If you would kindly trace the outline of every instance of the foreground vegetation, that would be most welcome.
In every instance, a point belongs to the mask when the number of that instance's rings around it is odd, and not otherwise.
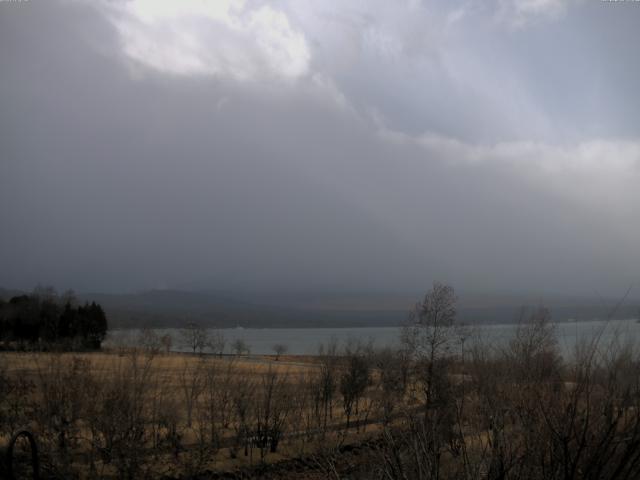
[[[304,458],[295,471],[273,470],[264,478],[324,478],[401,479],[611,479],[638,478],[640,467],[640,360],[633,346],[617,342],[603,346],[597,337],[577,348],[571,358],[562,358],[546,309],[524,312],[515,337],[502,349],[486,345],[475,333],[455,326],[455,299],[452,288],[437,283],[417,308],[399,350],[375,350],[366,344],[324,345],[317,357],[304,359],[282,356],[276,358],[162,353],[162,346],[149,342],[140,348],[101,353],[7,353],[0,355],[0,435],[5,443],[14,432],[27,427],[39,442],[42,474],[47,478],[186,478],[206,471],[244,472],[245,478],[258,477],[263,464],[280,462],[294,469],[285,459]]]

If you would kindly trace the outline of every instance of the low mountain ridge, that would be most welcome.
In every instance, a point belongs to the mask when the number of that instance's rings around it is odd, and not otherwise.
[[[95,301],[105,308],[111,328],[179,327],[189,322],[194,322],[207,326],[225,328],[240,326],[250,328],[361,327],[399,326],[406,322],[411,307],[421,299],[421,295],[369,293],[318,293],[258,294],[176,290],[150,290],[137,293],[120,294],[90,293],[78,294],[78,300],[83,303]],[[555,321],[603,319],[612,315],[615,319],[636,318],[640,315],[640,301],[627,299],[616,309],[621,299],[601,299],[573,297],[536,298],[530,295],[462,294],[458,303],[458,321],[468,324],[493,324],[518,322],[523,305],[529,308],[542,306],[549,308]],[[0,288],[0,298],[5,300],[25,292]]]

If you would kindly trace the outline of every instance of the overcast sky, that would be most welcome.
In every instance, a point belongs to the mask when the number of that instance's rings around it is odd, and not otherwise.
[[[414,291],[426,290],[434,279],[449,282],[461,290],[621,294],[640,278],[640,3],[591,0],[301,1],[24,0],[19,2],[0,1],[0,286],[28,289],[39,283],[80,290],[122,292],[152,288]]]

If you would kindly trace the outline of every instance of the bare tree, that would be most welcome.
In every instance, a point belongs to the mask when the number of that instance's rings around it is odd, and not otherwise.
[[[161,341],[157,333],[153,329],[147,328],[142,328],[138,334],[137,343],[140,347],[149,352],[154,354],[159,352],[161,347]]]
[[[256,386],[254,381],[246,377],[241,376],[234,379],[232,387],[232,397],[233,413],[231,423],[235,434],[234,438],[234,442],[230,450],[231,457],[235,458],[240,447],[244,446],[244,452],[245,456],[249,455],[250,446],[251,427],[255,413],[253,406],[254,402]]]
[[[268,448],[272,453],[276,452],[280,440],[283,434],[285,425],[285,421],[292,406],[290,391],[287,387],[287,377],[279,375],[276,371],[270,369],[262,378],[262,384],[255,401],[255,411],[256,427],[254,432],[258,445],[260,451],[261,459],[264,459]]]
[[[530,312],[525,308],[521,308],[519,321],[515,336],[510,342],[506,353],[514,365],[513,373],[517,373],[521,379],[542,379],[559,373],[558,369],[560,361],[554,325],[551,322],[551,316],[549,310],[543,307],[539,307]]]
[[[404,394],[406,390],[407,379],[408,373],[404,372],[408,369],[405,362],[405,358],[401,352],[396,352],[389,349],[385,349],[377,352],[372,361],[377,370],[375,396],[375,400],[385,425],[390,423],[395,410],[401,407]]]
[[[209,338],[208,345],[212,352],[217,355],[222,356],[226,345],[226,340],[222,332],[216,329],[211,332]]]
[[[343,407],[346,418],[346,429],[350,429],[350,423],[353,413],[357,414],[360,400],[371,381],[370,374],[370,368],[366,358],[358,352],[353,352],[347,358],[347,365],[340,377],[340,392],[343,398]]]
[[[194,363],[193,358],[184,357],[181,373],[179,376],[180,387],[183,395],[183,403],[185,407],[187,416],[186,421],[188,427],[191,427],[194,408],[204,388],[204,369],[202,360],[196,360]]]
[[[60,302],[63,306],[68,304],[72,307],[73,307],[77,306],[78,302],[75,292],[71,289],[67,289],[60,297]]]
[[[306,372],[298,377],[298,381],[292,384],[291,387],[296,389],[295,394],[291,396],[291,406],[289,414],[289,423],[291,430],[300,433],[293,446],[297,454],[301,457],[305,452],[307,443],[311,441],[317,431],[319,417],[318,412],[320,408],[316,377],[314,373]]]
[[[315,391],[316,403],[320,408],[316,408],[316,412],[321,426],[323,438],[326,433],[329,419],[333,417],[333,404],[338,382],[337,363],[337,341],[332,338],[325,349],[325,345],[320,345],[319,351],[320,365],[320,373],[317,378],[317,383]]]
[[[170,353],[173,342],[173,337],[169,334],[164,334],[160,339],[160,343],[162,346],[165,353]]]
[[[248,355],[250,353],[250,349],[248,345],[245,341],[244,339],[237,339],[232,343],[232,348],[236,355],[239,356],[246,354]]]
[[[65,475],[70,475],[72,450],[77,446],[81,434],[79,420],[84,417],[87,404],[86,399],[94,388],[90,381],[88,373],[90,369],[89,361],[78,357],[73,357],[69,366],[62,355],[55,354],[46,365],[42,365],[38,357],[33,356],[37,367],[38,385],[41,396],[38,400],[39,407],[36,411],[36,417],[40,426],[39,437],[41,441],[41,445],[47,453],[56,459],[58,469]]]
[[[104,384],[99,391],[99,396],[91,404],[93,409],[89,417],[89,423],[93,438],[93,443],[102,455],[106,463],[113,462],[118,472],[118,478],[129,479],[144,477],[144,472],[146,443],[152,433],[148,422],[147,409],[150,389],[155,376],[152,368],[153,356],[149,355],[142,356],[137,351],[133,350],[114,365],[109,376],[103,379]]]
[[[220,427],[222,426],[221,417],[221,410],[222,406],[220,400],[221,396],[219,394],[223,386],[220,380],[221,374],[219,366],[217,362],[208,361],[205,366],[203,392],[204,401],[200,405],[200,411],[201,423],[207,425],[208,429],[209,441],[212,446],[218,447],[220,438]]]
[[[202,353],[207,346],[209,341],[208,333],[206,329],[198,324],[190,321],[181,331],[181,337],[183,346],[190,349],[194,353]]]
[[[284,344],[274,344],[272,348],[276,355],[276,361],[278,361],[281,355],[284,355],[288,350],[288,346]]]
[[[453,287],[435,282],[432,289],[425,296],[422,302],[416,305],[410,316],[413,322],[405,336],[405,341],[415,352],[424,367],[423,374],[425,401],[425,407],[428,409],[434,400],[436,382],[445,374],[444,367],[451,350],[455,335],[453,328],[456,317],[456,298]]]
[[[410,352],[415,361],[414,368],[415,377],[413,383],[422,395],[422,415],[408,414],[404,421],[404,430],[409,436],[405,439],[405,434],[397,435],[390,431],[387,432],[392,451],[412,443],[420,446],[419,461],[415,466],[419,470],[411,473],[410,478],[440,478],[443,453],[450,443],[459,436],[453,429],[455,422],[455,405],[449,372],[449,365],[452,359],[452,347],[456,338],[454,326],[456,317],[456,298],[453,287],[435,282],[432,289],[425,294],[423,301],[417,304],[410,315],[411,324],[404,329],[403,336],[404,350]]]

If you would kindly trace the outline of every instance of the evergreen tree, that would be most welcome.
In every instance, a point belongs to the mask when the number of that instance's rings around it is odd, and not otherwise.
[[[20,348],[26,344],[44,346],[54,344],[71,344],[70,340],[78,340],[84,348],[99,349],[102,342],[105,338],[108,326],[105,313],[101,306],[94,302],[80,306],[75,306],[75,297],[68,293],[61,299],[53,289],[38,288],[32,295],[22,295],[11,298],[9,302],[0,301],[0,341],[14,343]]]

